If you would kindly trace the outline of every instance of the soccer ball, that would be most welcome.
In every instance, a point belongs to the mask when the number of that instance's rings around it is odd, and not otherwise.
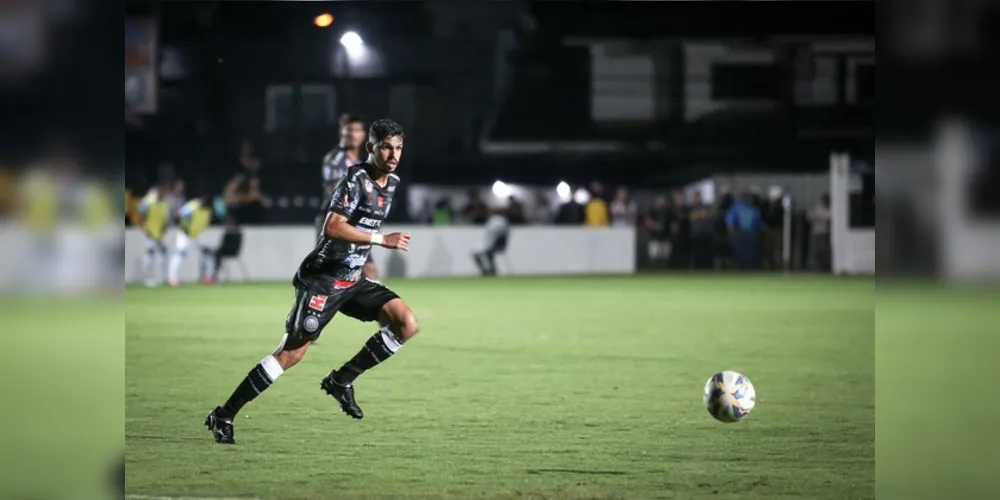
[[[708,412],[717,420],[728,423],[742,420],[747,417],[755,405],[756,397],[754,387],[748,378],[740,373],[732,371],[723,371],[712,376],[707,382],[704,389],[703,402]]]

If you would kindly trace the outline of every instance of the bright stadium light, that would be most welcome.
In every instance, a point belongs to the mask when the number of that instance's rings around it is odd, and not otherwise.
[[[496,180],[492,187],[492,191],[495,196],[499,198],[504,199],[508,198],[512,193],[510,186],[500,180]]]
[[[314,23],[317,27],[321,28],[325,28],[330,26],[334,21],[334,17],[328,13],[324,13],[319,15],[314,18]]]
[[[574,194],[574,201],[579,204],[584,204],[588,203],[590,199],[590,195],[588,191],[583,188],[579,188]]]
[[[568,183],[562,181],[557,185],[556,190],[557,195],[562,202],[570,201],[571,195],[571,189]]]
[[[353,31],[345,32],[340,39],[340,43],[346,51],[348,56],[353,59],[362,56],[365,51],[364,41],[359,34]]]

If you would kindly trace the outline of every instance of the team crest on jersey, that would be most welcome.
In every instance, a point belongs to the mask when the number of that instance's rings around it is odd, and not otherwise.
[[[311,333],[315,333],[319,328],[319,320],[316,316],[308,315],[303,321],[303,327],[306,332]]]
[[[324,310],[327,299],[327,295],[315,295],[311,297],[309,304],[309,308],[318,311],[322,312]]]

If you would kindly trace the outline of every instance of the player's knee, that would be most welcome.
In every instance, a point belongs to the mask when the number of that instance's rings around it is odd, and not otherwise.
[[[408,310],[396,320],[393,329],[401,343],[405,342],[417,334],[419,330],[419,323],[412,311]]]

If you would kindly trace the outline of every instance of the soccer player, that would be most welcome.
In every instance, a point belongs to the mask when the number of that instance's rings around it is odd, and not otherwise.
[[[329,197],[340,181],[344,177],[351,166],[361,163],[366,137],[366,132],[362,119],[356,115],[346,114],[340,119],[340,140],[337,148],[331,151],[324,157],[323,168],[324,196],[327,202],[323,207],[329,206]],[[367,278],[374,280],[378,280],[377,270],[370,253],[364,267],[364,273]],[[317,216],[317,234],[320,241],[324,237],[323,226],[326,219],[325,207],[323,212]]]
[[[200,254],[199,278],[202,282],[210,285],[213,281],[215,258],[213,249],[209,247],[204,238],[203,231],[210,225],[213,212],[211,197],[203,196],[191,200],[182,205],[178,211],[178,231],[175,250],[171,257],[169,271],[169,284],[174,287],[180,286],[179,273],[183,261],[192,242],[198,247]]]
[[[147,286],[156,286],[160,281],[156,276],[155,270],[157,257],[159,256],[163,272],[160,279],[167,278],[167,250],[163,238],[170,220],[170,205],[168,195],[171,186],[166,182],[161,182],[158,186],[149,191],[140,203],[139,210],[141,221],[141,226],[146,238],[146,253],[144,263],[144,278]]]
[[[495,210],[486,223],[486,244],[484,250],[474,254],[474,260],[480,271],[483,276],[495,276],[497,273],[495,258],[497,254],[504,253],[507,247],[509,235],[509,220],[507,214],[507,210],[502,209],[500,210]]]
[[[399,180],[395,173],[403,151],[403,128],[392,120],[382,119],[372,123],[366,148],[369,153],[367,162],[351,167],[332,193],[322,239],[301,264],[293,279],[296,291],[293,305],[286,319],[285,333],[277,349],[252,368],[227,401],[208,414],[204,422],[218,443],[234,444],[233,421],[240,409],[273,384],[282,374],[300,361],[310,346],[337,312],[365,322],[377,321],[382,325],[352,358],[321,380],[321,388],[336,400],[342,410],[354,419],[361,419],[364,413],[355,401],[353,384],[362,373],[385,361],[418,332],[418,322],[412,311],[398,295],[379,283],[364,277],[362,269],[373,244],[393,249],[408,250],[410,233],[379,234],[378,230],[389,211]]]

